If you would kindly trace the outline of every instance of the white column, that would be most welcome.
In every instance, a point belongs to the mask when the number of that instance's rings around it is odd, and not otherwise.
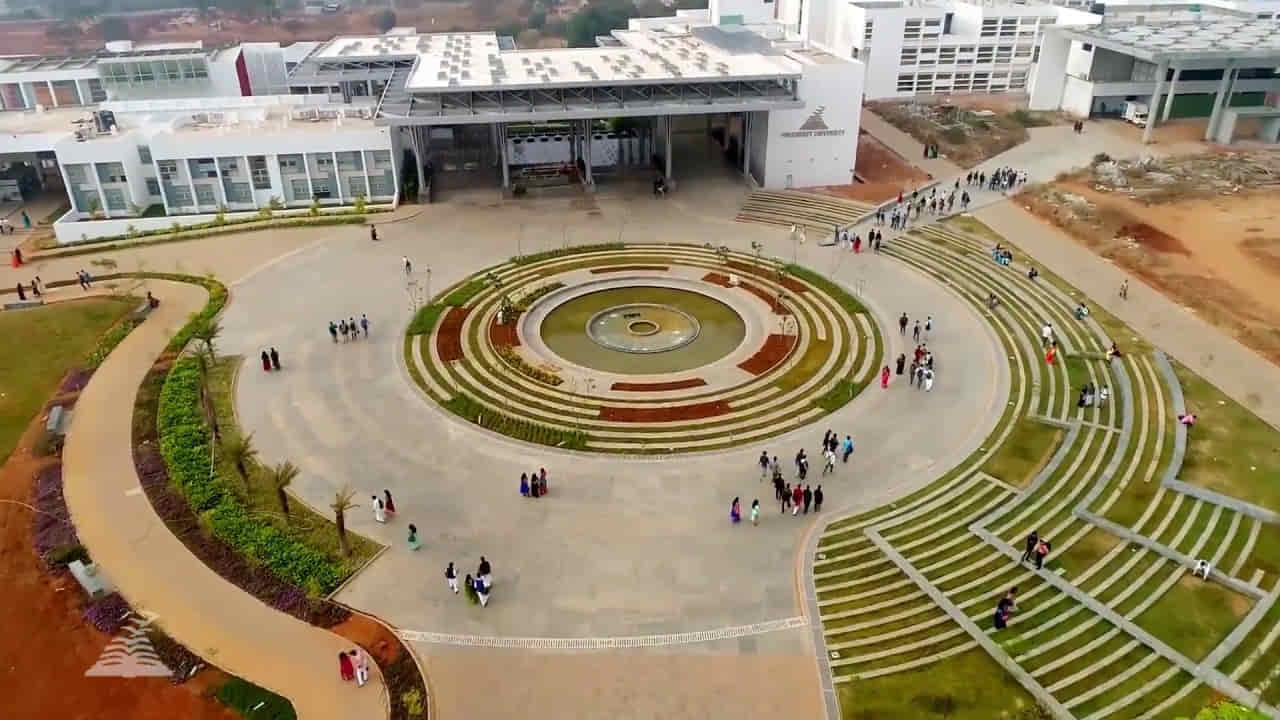
[[[221,207],[229,206],[229,198],[227,195],[220,164],[220,158],[216,156],[213,157],[218,188],[218,194],[214,197],[221,196],[222,200]]]
[[[250,188],[250,197],[255,209],[260,209],[260,204],[257,199],[256,188],[254,187],[252,170],[249,163],[249,159],[247,155],[242,156],[244,172]]]
[[[743,175],[749,177],[749,161],[750,139],[750,126],[751,112],[744,112],[743,117],[742,143],[741,144],[743,154],[742,165]]]
[[[339,166],[336,151],[331,152],[333,173],[333,181],[336,186],[337,194],[339,205],[343,204],[344,197],[341,186],[342,182],[342,177],[341,170]]]
[[[74,82],[80,105],[87,105],[92,103],[92,95],[88,87],[87,81],[78,79],[74,81]]]
[[[189,190],[191,194],[193,210],[197,213],[199,212],[199,200],[197,195],[192,172],[191,161],[189,157],[182,161],[184,165],[188,178]]]
[[[92,172],[95,186],[100,202],[100,208],[105,218],[109,216],[109,211],[106,202],[104,193],[98,172],[96,163],[91,163],[90,168]]]
[[[1177,84],[1179,80],[1182,67],[1174,68],[1174,73],[1161,115],[1161,123],[1167,123],[1175,97]]]
[[[166,215],[172,214],[171,213],[169,202],[165,188],[166,183],[162,175],[160,175],[158,171],[156,179],[159,186],[160,192],[162,199],[162,205]],[[158,165],[159,161],[152,159]]]
[[[1142,138],[1144,144],[1150,143],[1152,133],[1157,123],[1157,116],[1158,106],[1168,69],[1168,60],[1163,60],[1157,65],[1156,74],[1156,84],[1148,106],[1148,115]]]
[[[665,116],[665,178],[669,186],[672,182],[672,127],[671,116]]]
[[[372,203],[372,194],[371,177],[369,171],[369,163],[367,151],[361,149],[360,153],[361,163],[365,179],[365,193],[366,201]]]
[[[585,173],[588,186],[593,185],[592,156],[592,150],[593,138],[592,133],[591,120],[584,120],[584,147],[583,152]]]
[[[49,80],[46,83],[50,96],[50,102],[53,107],[59,107],[59,103],[57,99],[56,94],[53,83],[53,81]]]
[[[20,93],[26,109],[34,109],[35,105],[37,104],[33,86],[29,83],[23,83],[18,83]]]
[[[509,167],[507,155],[506,129],[504,124],[497,124],[499,137],[500,159],[502,170],[502,185],[504,190],[510,187]]]
[[[1229,92],[1234,68],[1229,61],[1223,71],[1223,76],[1216,94],[1213,107],[1204,137],[1204,141],[1209,141],[1213,138],[1224,104],[1228,102]]]
[[[310,163],[309,154],[304,152],[302,156],[304,171],[307,181],[309,197],[309,202],[315,202],[316,198],[311,176],[310,171]]]
[[[78,213],[82,212],[75,204],[75,197],[72,189],[72,185],[69,181],[65,168],[62,163],[58,163],[58,168],[64,183],[64,190],[67,194],[72,210]]]

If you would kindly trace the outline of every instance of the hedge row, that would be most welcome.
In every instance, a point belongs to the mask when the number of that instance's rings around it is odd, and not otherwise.
[[[445,408],[457,415],[484,428],[525,441],[566,449],[584,449],[589,438],[585,432],[573,430],[564,430],[506,416],[482,405],[464,393],[460,393],[443,404]]]
[[[516,308],[522,312],[526,311],[537,301],[543,297],[566,286],[561,282],[552,282],[535,288],[515,301]]]
[[[440,317],[447,308],[440,304],[432,304],[420,307],[408,327],[406,334],[411,336],[429,334],[434,328]]]
[[[608,250],[619,250],[625,247],[623,243],[614,242],[565,247],[526,255],[512,257],[510,261],[517,265],[525,265],[565,256],[584,253]]]
[[[176,362],[165,381],[160,397],[157,422],[162,453],[172,481],[184,494],[193,510],[199,514],[215,536],[251,560],[261,563],[282,579],[316,594],[328,593],[338,586],[345,574],[343,568],[322,553],[310,548],[271,523],[253,517],[227,484],[215,473],[211,456],[211,437],[200,407],[201,381],[197,361],[193,358],[185,358]]]
[[[556,374],[531,365],[525,361],[517,351],[507,346],[495,346],[494,349],[498,356],[509,366],[513,369],[539,382],[555,387],[563,383],[563,379]]]

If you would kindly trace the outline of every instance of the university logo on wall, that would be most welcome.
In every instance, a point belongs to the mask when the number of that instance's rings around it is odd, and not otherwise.
[[[780,133],[783,138],[799,138],[820,136],[831,137],[841,136],[845,134],[844,129],[831,129],[824,120],[825,106],[818,106],[800,126],[797,131]]]

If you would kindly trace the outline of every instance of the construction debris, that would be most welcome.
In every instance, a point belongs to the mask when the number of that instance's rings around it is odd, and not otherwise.
[[[1099,192],[1122,191],[1151,203],[1165,202],[1197,194],[1231,194],[1280,184],[1280,151],[1261,150],[1257,151],[1197,154],[1158,158],[1147,156],[1132,160],[1113,160],[1103,155],[1096,158],[1089,170],[1091,185]]]

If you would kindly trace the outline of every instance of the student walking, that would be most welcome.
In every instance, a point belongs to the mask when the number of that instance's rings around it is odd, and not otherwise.
[[[806,485],[802,494],[804,506],[803,513],[808,514],[813,497],[813,493],[808,485]]]
[[[1024,552],[1020,559],[1019,564],[1024,563],[1031,559],[1034,554],[1036,548],[1039,541],[1038,531],[1033,530],[1025,539],[1025,547]]]
[[[522,473],[520,480],[519,489],[521,496],[528,497],[530,493],[530,487],[527,473]]]
[[[387,518],[383,501],[375,495],[372,498],[372,509],[376,523],[387,523]]]
[[[396,506],[389,490],[384,489],[384,508],[386,513],[390,516],[396,514]]]
[[[448,587],[455,594],[459,593],[458,580],[456,576],[456,570],[453,562],[451,560],[448,564],[444,572]]]
[[[410,523],[408,526],[408,535],[407,540],[408,546],[411,551],[417,551],[422,547],[418,537],[416,525]]]
[[[895,374],[901,376],[903,373],[906,360],[906,357],[904,353],[900,353],[900,354],[896,360],[896,365]]]
[[[369,327],[370,323],[366,315],[362,313],[360,324],[364,335],[367,339],[369,335]]]
[[[761,474],[760,479],[762,482],[769,473],[770,461],[767,452],[762,452],[758,462],[761,469]]]
[[[350,651],[355,674],[355,679],[358,687],[361,687],[368,682],[369,674],[369,656],[361,648],[357,648]]]
[[[273,369],[279,371],[281,367],[279,359],[279,355],[276,349],[272,346],[269,353],[270,358]]]
[[[731,503],[730,514],[731,523],[735,524],[739,523],[741,519],[740,506],[740,497],[735,497]]]
[[[797,482],[792,491],[792,515],[795,516],[799,514],[800,508],[803,501],[803,491]]]
[[[918,320],[914,325],[912,334],[913,342],[919,343],[921,339],[921,326]]]
[[[263,368],[264,372],[270,372],[271,366],[270,358],[266,350],[261,352],[261,361]]]
[[[907,325],[909,321],[906,313],[904,312],[900,317],[898,322],[900,330],[900,335],[905,335]]]
[[[924,371],[924,387],[927,393],[931,391],[934,383],[934,371],[931,369],[926,367]]]
[[[886,364],[882,369],[880,376],[882,389],[886,389],[889,382],[890,374],[890,369]]]
[[[1038,570],[1042,569],[1044,560],[1047,556],[1051,549],[1051,543],[1044,539],[1040,539],[1035,548],[1036,569]]]
[[[848,460],[854,449],[854,444],[850,435],[847,435],[843,442],[842,453],[842,462],[847,464]]]
[[[821,484],[819,484],[813,494],[814,512],[820,512],[824,497]]]
[[[931,315],[927,316],[924,328],[925,339],[927,343],[929,335],[933,329],[933,323]]]
[[[412,264],[410,260],[406,256],[402,256],[403,265],[406,275],[410,275],[412,272]]]
[[[1120,286],[1119,293],[1120,298],[1127,300],[1128,290],[1128,282],[1127,278],[1122,281]]]
[[[341,333],[344,343],[349,340],[349,336],[350,330],[347,325],[345,320],[341,320],[339,326],[339,332]]]
[[[750,514],[752,526],[758,526],[760,510],[759,505],[759,499],[753,499]]]
[[[332,339],[332,342],[336,344],[338,341],[338,335],[339,329],[337,324],[332,321],[330,321],[328,328],[330,334]]]
[[[792,489],[790,484],[786,484],[785,488],[780,498],[780,513],[785,513],[787,507],[791,504]]]
[[[474,579],[474,589],[478,599],[482,607],[486,607],[489,598],[490,586],[483,578],[479,577]]]
[[[824,450],[823,456],[824,458],[824,465],[822,473],[823,476],[830,474],[834,471],[835,463],[835,452],[829,447]]]
[[[354,666],[349,655],[345,652],[340,652],[338,656],[339,660],[340,677],[344,681],[350,681],[354,680],[355,674]]]

